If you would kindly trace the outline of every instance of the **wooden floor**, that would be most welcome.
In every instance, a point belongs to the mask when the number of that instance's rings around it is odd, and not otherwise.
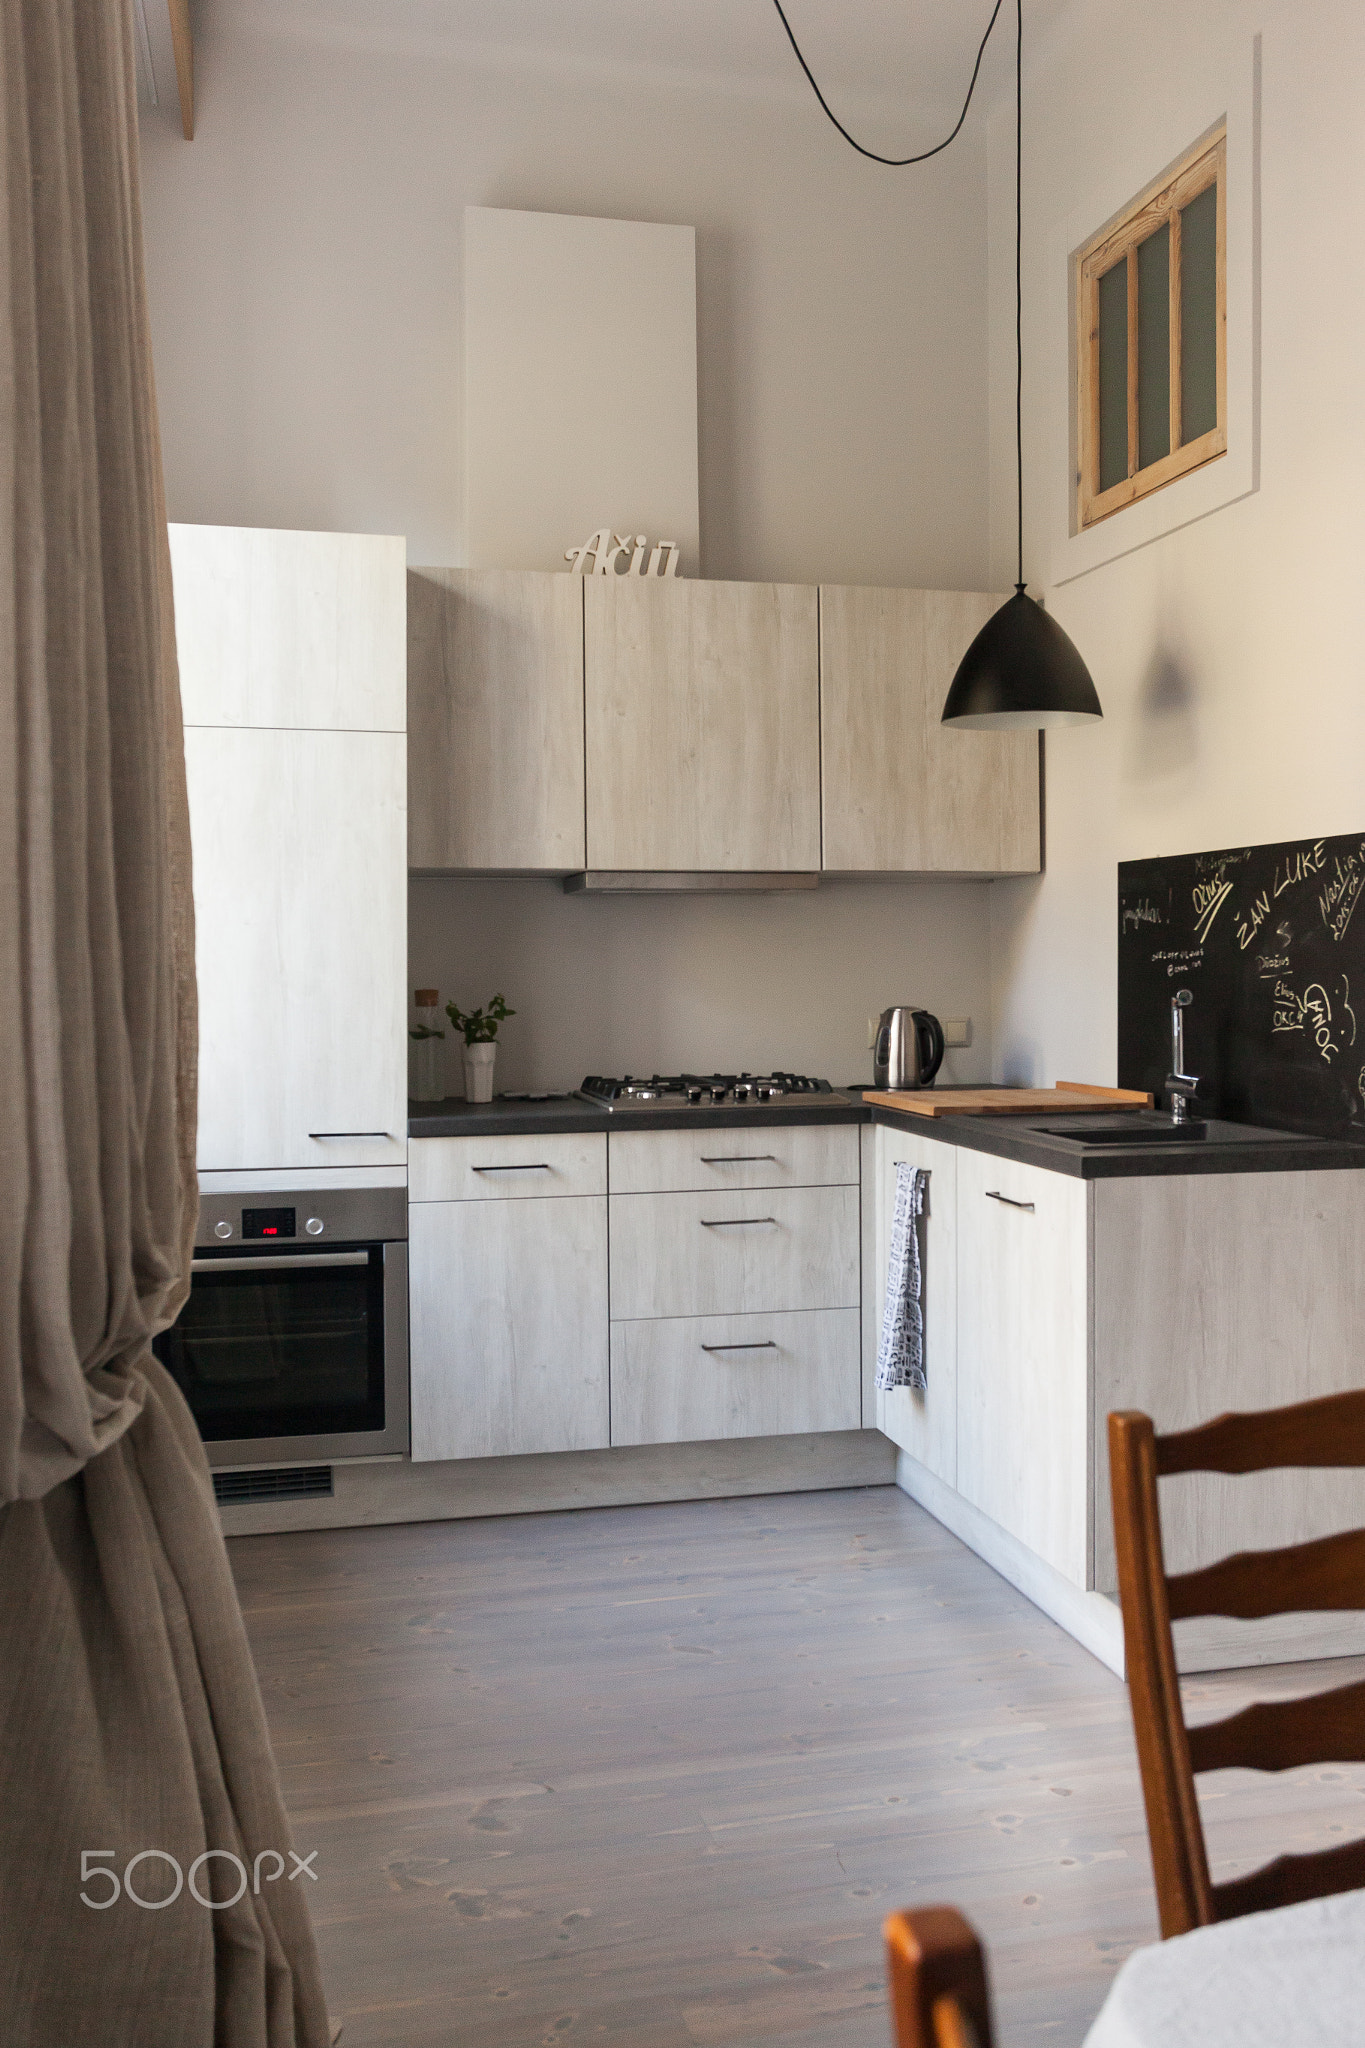
[[[887,2048],[879,1922],[894,1905],[957,1901],[987,1936],[1003,2048],[1079,2043],[1122,1957],[1156,1932],[1124,1687],[896,1488],[856,1491],[234,1539],[231,1548],[300,1852],[319,1850],[312,1900],[332,2013],[346,2023],[342,2048],[554,2048],[593,2042],[659,2048],[788,2041],[809,2048]],[[1225,1772],[1205,1802],[1217,1877],[1271,1854],[1365,1831],[1365,1770],[1301,1771],[1278,1783]],[[1360,1669],[1343,1663],[1253,1674],[1257,1692],[1307,1690]],[[1243,1703],[1252,1685],[1202,1677],[1188,1688],[1204,1713]]]

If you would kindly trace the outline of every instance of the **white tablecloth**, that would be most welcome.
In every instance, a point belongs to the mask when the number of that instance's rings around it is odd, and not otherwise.
[[[1365,2041],[1365,1891],[1356,1891],[1217,1924],[1135,1952],[1123,1965],[1102,2010],[1086,2038],[1085,2048],[1299,2048],[1361,2048]]]

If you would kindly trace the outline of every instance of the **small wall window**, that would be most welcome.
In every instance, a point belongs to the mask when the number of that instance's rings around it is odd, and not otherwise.
[[[1078,527],[1082,530],[1227,451],[1226,332],[1225,132],[1219,129],[1080,250],[1076,260]]]

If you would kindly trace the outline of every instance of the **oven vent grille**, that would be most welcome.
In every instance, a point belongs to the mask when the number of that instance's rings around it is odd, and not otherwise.
[[[213,1481],[216,1500],[220,1506],[331,1497],[334,1493],[332,1468],[329,1464],[248,1471],[227,1470],[214,1472]]]

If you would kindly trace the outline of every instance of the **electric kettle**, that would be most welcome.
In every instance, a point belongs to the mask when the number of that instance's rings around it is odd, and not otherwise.
[[[944,1053],[944,1035],[939,1019],[927,1011],[907,1006],[896,1006],[882,1011],[876,1034],[874,1050],[874,1084],[877,1089],[912,1090],[929,1086],[938,1072]]]

